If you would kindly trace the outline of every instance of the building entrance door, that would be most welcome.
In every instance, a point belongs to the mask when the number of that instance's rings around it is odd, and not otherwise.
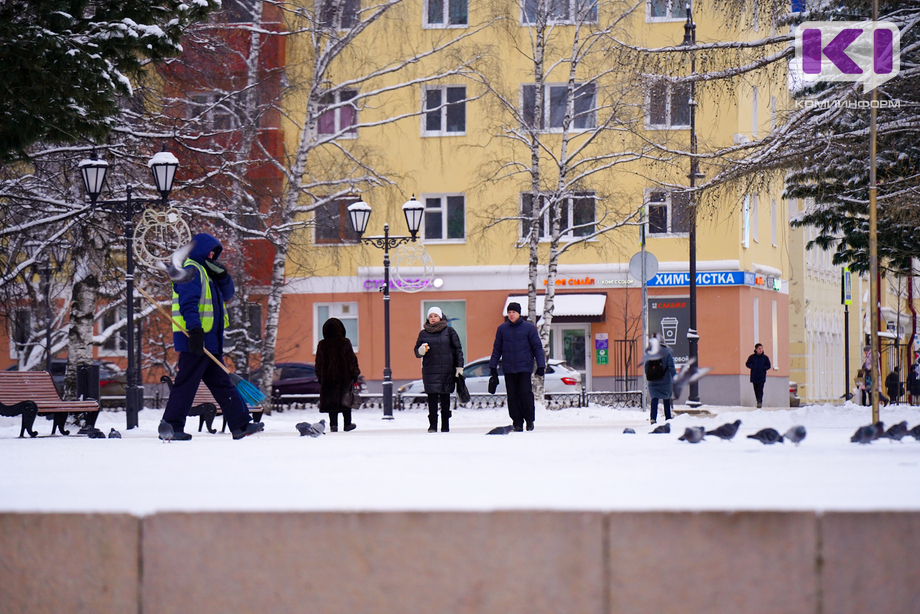
[[[592,390],[591,381],[591,353],[589,344],[590,336],[590,324],[570,324],[552,324],[550,334],[550,358],[563,360],[570,366],[584,375],[586,390]]]

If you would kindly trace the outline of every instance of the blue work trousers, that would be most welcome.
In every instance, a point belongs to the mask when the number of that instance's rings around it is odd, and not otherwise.
[[[184,432],[185,423],[199,385],[204,382],[218,403],[231,431],[244,429],[252,419],[250,414],[239,393],[227,374],[213,361],[206,355],[200,355],[190,352],[179,352],[178,371],[162,418],[177,432]]]

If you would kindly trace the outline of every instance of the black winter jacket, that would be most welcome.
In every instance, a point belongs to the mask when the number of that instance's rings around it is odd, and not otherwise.
[[[464,358],[460,340],[456,330],[448,326],[436,333],[431,333],[423,328],[419,334],[414,349],[415,355],[422,358],[422,372],[425,392],[431,394],[446,394],[454,391],[455,379],[455,368],[464,366]],[[417,352],[422,343],[428,343],[430,349],[423,357]]]
[[[497,330],[489,365],[491,369],[497,368],[500,358],[503,373],[533,373],[535,360],[538,367],[545,368],[546,364],[541,341],[535,326],[521,317],[514,325],[509,320],[500,325]]]
[[[766,381],[766,374],[772,366],[770,360],[766,354],[759,354],[755,353],[750,355],[746,362],[746,367],[751,370],[750,377],[750,382],[755,383],[761,383]]]

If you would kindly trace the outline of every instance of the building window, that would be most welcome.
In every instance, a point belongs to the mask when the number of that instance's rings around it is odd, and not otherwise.
[[[429,27],[464,26],[468,24],[468,0],[427,0],[424,4],[425,8],[424,23]]]
[[[745,195],[743,200],[742,217],[742,247],[748,248],[750,244],[751,226],[750,195]]]
[[[424,199],[425,207],[423,236],[426,241],[448,241],[465,239],[465,199],[463,195],[455,195],[429,196],[425,195]]]
[[[315,244],[340,244],[358,242],[358,236],[354,230],[346,207],[361,199],[355,197],[322,202],[314,211],[315,233]]]
[[[465,123],[466,117],[466,86],[444,86],[440,87],[427,88],[423,90],[425,110],[423,117],[424,126],[423,135],[433,136],[449,134],[465,134],[466,127]]]
[[[221,4],[221,8],[227,23],[254,23],[255,9],[253,3],[262,0],[222,0]]]
[[[752,196],[751,203],[752,201],[751,210],[751,236],[754,241],[759,243],[759,198],[756,194]]]
[[[353,101],[357,96],[357,90],[342,90],[323,95],[320,100],[320,114],[317,125],[318,133],[324,135],[340,135],[348,137],[357,137],[357,107]]]
[[[344,303],[318,303],[314,305],[313,350],[315,355],[317,345],[322,336],[322,326],[329,318],[338,318],[343,324],[346,331],[346,336],[351,342],[354,351],[358,352],[359,348],[358,307],[358,302],[348,302]]]
[[[33,330],[32,309],[26,308],[17,308],[12,311],[10,322],[10,358],[17,359],[27,353],[30,347]]]
[[[535,85],[522,85],[522,118],[526,127],[535,127],[541,130],[557,130],[563,128],[563,121],[566,113],[568,85],[545,85],[543,91],[543,117],[536,118],[536,111],[537,89]],[[569,129],[578,130],[590,129],[596,127],[596,87],[594,83],[584,83],[575,85],[574,94],[574,115]]]
[[[664,82],[654,83],[650,88],[647,104],[646,123],[648,128],[657,129],[666,128],[685,127],[689,128],[690,122],[690,84],[676,85]]]
[[[679,192],[659,191],[655,190],[648,193],[646,197],[648,234],[652,236],[657,235],[670,235],[685,234],[689,232],[691,219],[690,199],[688,194]]]
[[[647,0],[646,4],[647,10],[646,15],[648,21],[665,21],[675,19],[682,19],[686,18],[686,2],[682,0]]]
[[[204,129],[213,131],[232,130],[236,127],[236,112],[234,98],[218,92],[202,92],[190,94],[187,110],[187,118],[199,124]]]
[[[547,197],[541,196],[536,202],[532,193],[523,193],[521,197],[522,217],[522,239],[527,240],[530,232],[530,220],[539,216],[539,235],[542,240],[551,240],[551,217],[554,213],[555,207],[561,205],[562,209],[560,213],[560,237],[564,240],[570,240],[591,235],[595,232],[596,208],[596,198],[594,192],[580,192],[549,207],[545,207]]]
[[[127,330],[126,326],[122,326],[119,330],[113,331],[102,344],[98,352],[99,356],[127,356]],[[99,333],[102,334],[117,323],[126,319],[127,315],[126,310],[123,306],[117,309],[110,309],[103,314],[99,327]]]
[[[597,21],[597,0],[524,0],[522,19],[522,24],[533,24],[537,22],[538,10],[548,11],[547,23],[593,23]],[[541,6],[544,1],[545,5]]]
[[[358,22],[358,14],[360,7],[360,0],[320,0],[318,9],[320,25],[321,27],[335,29],[346,29],[354,27]]]

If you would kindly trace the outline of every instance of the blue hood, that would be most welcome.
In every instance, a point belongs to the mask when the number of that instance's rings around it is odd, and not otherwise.
[[[192,238],[194,245],[188,257],[202,264],[203,264],[213,250],[215,253],[214,260],[218,259],[222,251],[222,247],[219,241],[214,237],[205,233],[199,233]]]

